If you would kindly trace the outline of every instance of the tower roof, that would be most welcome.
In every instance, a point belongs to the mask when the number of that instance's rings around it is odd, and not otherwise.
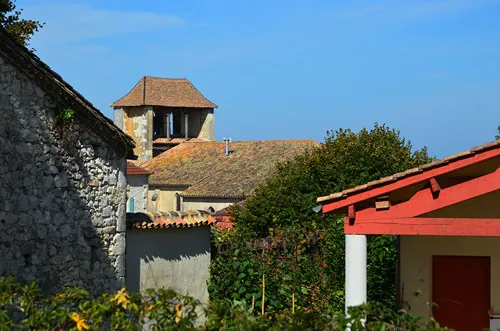
[[[182,78],[161,78],[144,76],[134,87],[128,94],[111,104],[112,107],[131,106],[157,106],[195,108],[217,108],[217,106],[204,97],[194,86],[188,79]]]

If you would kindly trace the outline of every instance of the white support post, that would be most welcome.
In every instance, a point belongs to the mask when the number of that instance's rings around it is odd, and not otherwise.
[[[348,308],[361,305],[366,303],[367,293],[367,240],[365,235],[345,235],[345,304],[346,314]]]

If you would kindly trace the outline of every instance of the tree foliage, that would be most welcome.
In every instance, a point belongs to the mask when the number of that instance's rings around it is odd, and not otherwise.
[[[344,308],[344,241],[342,217],[334,215],[321,215],[313,211],[318,196],[326,195],[406,170],[431,161],[425,148],[414,151],[410,142],[401,136],[400,132],[377,123],[371,130],[366,129],[356,132],[342,129],[327,133],[324,144],[297,157],[293,160],[278,165],[276,174],[267,184],[258,188],[254,196],[248,199],[242,207],[234,207],[233,214],[237,224],[234,230],[218,238],[218,247],[222,248],[220,253],[212,262],[210,292],[213,298],[228,298],[248,301],[262,293],[260,280],[264,274],[270,279],[267,288],[270,309],[280,310],[291,306],[291,295],[295,292],[299,305],[338,314]],[[368,236],[368,300],[395,306],[396,240],[395,236]],[[261,250],[251,245],[258,238],[266,238],[267,246]]]
[[[498,139],[500,139],[500,126],[497,127],[498,132],[498,136],[497,134],[495,138]]]
[[[247,200],[245,207],[237,215],[238,226],[261,236],[267,235],[270,228],[291,226],[294,222],[298,221],[302,224],[313,224],[324,218],[313,211],[313,207],[317,205],[316,198],[382,178],[431,161],[425,148],[413,152],[411,143],[400,135],[399,131],[391,129],[384,125],[376,124],[371,130],[363,129],[357,133],[350,130],[340,129],[334,132],[328,132],[323,145],[316,149],[308,152],[291,161],[280,164],[276,174],[266,185],[257,189],[255,196]]]
[[[16,41],[25,46],[29,46],[29,41],[34,34],[36,32],[45,24],[41,22],[34,20],[25,19],[21,17],[22,11],[21,9],[16,9],[15,0],[0,0],[0,25],[6,29],[6,30]]]

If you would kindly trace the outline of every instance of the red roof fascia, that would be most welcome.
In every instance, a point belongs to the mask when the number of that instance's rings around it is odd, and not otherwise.
[[[440,176],[490,159],[500,156],[500,151],[499,147],[494,149],[479,152],[468,158],[454,160],[437,168],[432,168],[394,182],[387,183],[387,184],[356,193],[342,200],[323,203],[322,208],[322,213],[331,213],[363,201],[385,195],[396,190],[429,180],[434,177]]]
[[[385,235],[418,235],[451,236],[500,236],[500,222],[498,219],[484,218],[423,218],[417,217],[411,218],[385,219],[361,222],[350,223],[349,219],[346,217],[344,223],[344,234],[357,234],[362,235],[366,234]]]

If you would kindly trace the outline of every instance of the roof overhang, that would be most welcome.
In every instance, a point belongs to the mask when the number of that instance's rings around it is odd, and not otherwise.
[[[322,213],[347,214],[344,230],[346,234],[453,235],[471,235],[500,236],[500,206],[480,202],[500,198],[500,139],[495,144],[474,153],[463,154],[463,157],[455,157],[435,167],[423,166],[416,172],[413,168],[411,174],[399,180],[397,176],[385,181],[377,181],[378,185],[370,184],[318,199],[322,204]],[[476,210],[476,205],[480,206],[484,210]]]

